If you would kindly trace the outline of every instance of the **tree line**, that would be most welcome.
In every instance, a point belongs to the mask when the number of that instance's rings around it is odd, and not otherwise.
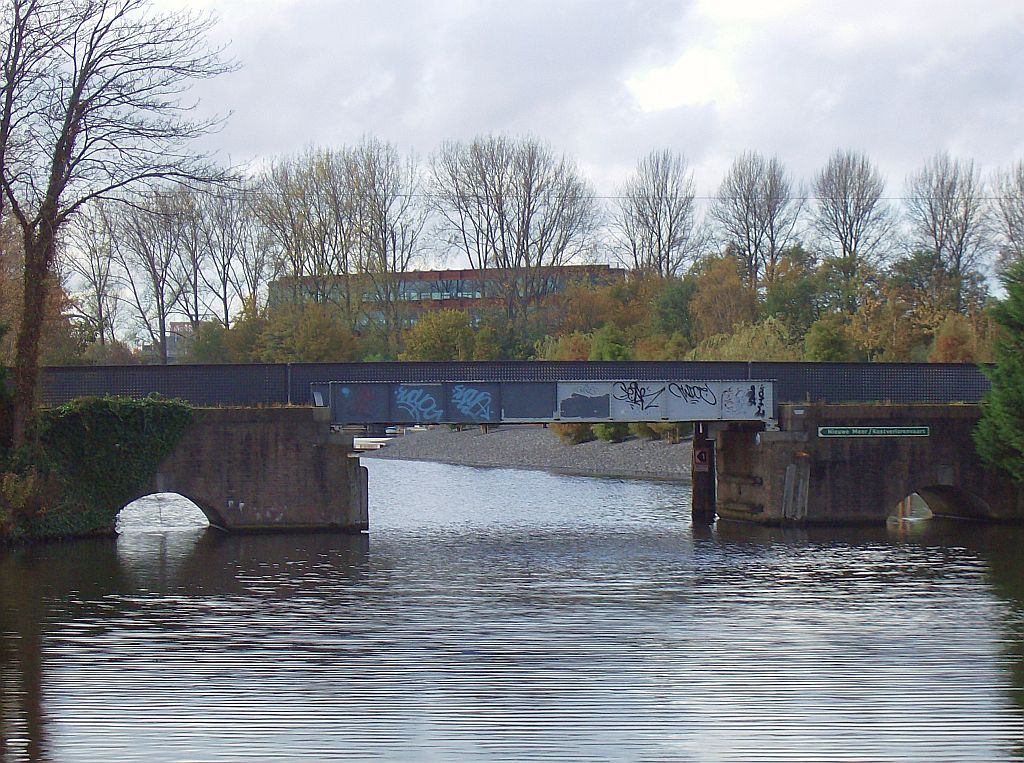
[[[921,358],[923,338],[951,321],[977,334],[989,294],[988,277],[1024,254],[1024,161],[985,179],[973,161],[939,153],[908,177],[896,198],[888,198],[886,180],[868,156],[838,149],[808,182],[796,181],[779,158],[746,151],[734,160],[714,194],[699,198],[685,157],[665,149],[647,154],[612,198],[599,198],[575,161],[535,137],[483,136],[470,141],[445,143],[424,162],[372,137],[350,147],[316,148],[272,160],[262,171],[208,185],[165,184],[84,204],[64,230],[58,268],[72,294],[80,336],[94,360],[125,358],[124,339],[147,343],[165,363],[172,322],[188,324],[190,334],[232,329],[239,320],[268,320],[268,283],[293,291],[278,320],[302,323],[303,302],[313,303],[318,329],[348,332],[355,356],[397,357],[404,352],[412,313],[401,287],[406,273],[455,258],[475,270],[498,269],[487,285],[494,308],[490,323],[519,338],[504,350],[521,355],[559,326],[545,325],[546,268],[570,263],[605,262],[627,268],[629,281],[651,279],[695,297],[699,279],[710,280],[695,304],[679,303],[693,327],[681,337],[691,350],[702,340],[774,317],[784,323],[792,343],[810,337],[817,356]],[[903,337],[878,334],[887,320]],[[709,298],[710,283],[721,292]]]

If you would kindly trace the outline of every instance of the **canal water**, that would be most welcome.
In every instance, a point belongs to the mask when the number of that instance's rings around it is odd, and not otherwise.
[[[363,537],[326,534],[226,536],[204,528],[195,508],[178,498],[146,499],[123,512],[121,537],[0,552],[0,758],[4,761],[246,761],[307,760],[483,761],[995,761],[1024,759],[1024,535],[1019,529],[935,521],[867,530],[780,531],[722,524],[712,529],[692,527],[686,485],[370,460],[372,531]]]

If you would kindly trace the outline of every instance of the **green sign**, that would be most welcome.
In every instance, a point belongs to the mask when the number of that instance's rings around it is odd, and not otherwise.
[[[827,426],[818,428],[818,436],[824,438],[886,437],[928,437],[930,433],[930,427],[926,426]]]

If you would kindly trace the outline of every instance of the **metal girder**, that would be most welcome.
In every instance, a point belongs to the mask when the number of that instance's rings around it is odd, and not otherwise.
[[[42,370],[43,403],[54,406],[83,395],[120,395],[138,398],[153,394],[182,399],[199,406],[237,406],[287,404],[309,405],[312,385],[332,382],[408,384],[449,383],[528,383],[574,381],[634,380],[645,385],[668,379],[745,382],[761,379],[773,379],[775,402],[818,402],[839,403],[885,401],[896,403],[978,402],[990,386],[980,367],[972,364],[750,362],[646,361],[472,361],[464,362],[369,362],[347,363],[69,367],[53,367]]]
[[[426,383],[329,382],[310,385],[314,405],[330,407],[333,423],[340,424],[532,423],[658,422],[663,421],[768,421],[775,418],[774,382],[767,380],[590,380],[549,382],[479,382],[469,381]]]

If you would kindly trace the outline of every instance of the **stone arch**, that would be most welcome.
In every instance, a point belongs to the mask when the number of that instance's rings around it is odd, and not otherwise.
[[[915,493],[921,497],[935,516],[970,519],[992,519],[996,514],[984,496],[984,486],[974,483],[977,475],[973,469],[966,468],[963,461],[947,456],[926,464],[919,460],[911,465],[905,474],[904,480],[900,480],[898,501]]]
[[[994,513],[989,504],[980,496],[962,486],[942,484],[932,484],[920,486],[909,492],[918,494],[927,503],[929,508],[936,516],[971,519],[985,519],[993,517]]]
[[[210,526],[220,529],[225,529],[224,519],[214,506],[213,502],[204,498],[197,496],[190,491],[186,492],[176,489],[169,488],[165,489],[161,486],[156,486],[141,492],[133,497],[119,509],[118,516],[129,505],[140,499],[150,496],[172,494],[188,500],[198,508],[206,518]]]
[[[366,471],[352,455],[351,438],[331,431],[328,410],[298,407],[261,409],[249,408],[195,409],[191,425],[173,451],[161,462],[151,483],[138,496],[161,492],[173,492],[188,498],[201,509],[212,525],[228,531],[296,530],[303,529],[358,531],[367,529],[367,496]]]

